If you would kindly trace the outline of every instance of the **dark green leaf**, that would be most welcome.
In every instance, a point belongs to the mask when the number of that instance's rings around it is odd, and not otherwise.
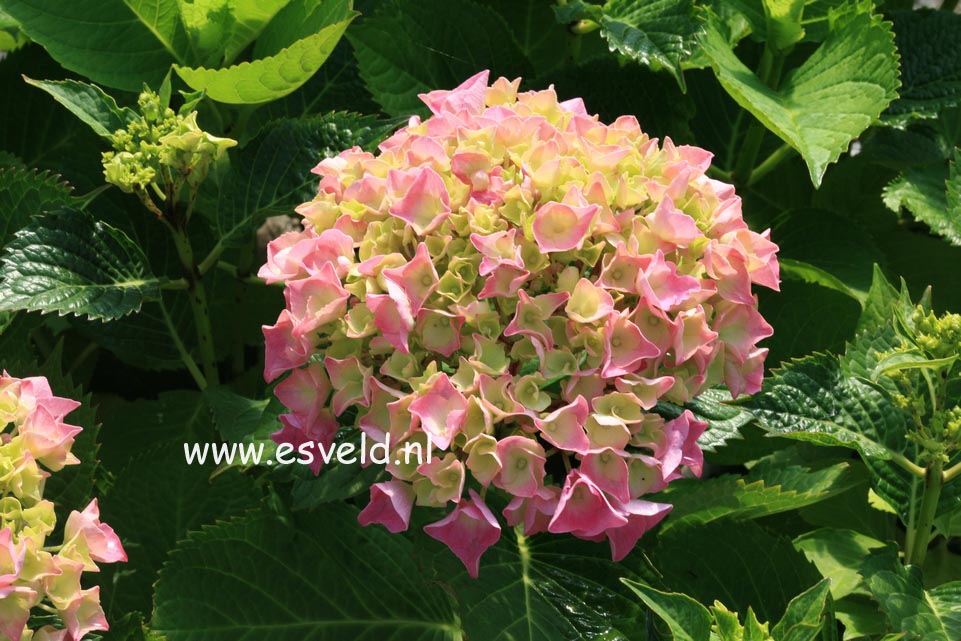
[[[340,112],[302,120],[287,119],[273,122],[243,150],[221,183],[209,206],[203,209],[212,216],[221,243],[228,244],[244,240],[268,215],[291,214],[296,206],[316,196],[317,176],[310,171],[322,159],[355,145],[370,149],[375,146],[398,124],[394,121],[381,121],[373,117],[350,114]]]
[[[375,13],[367,18],[348,34],[360,65],[361,74],[376,101],[392,116],[404,116],[428,111],[416,94],[438,89],[452,89],[480,70],[489,69],[494,77],[498,75],[531,77],[532,71],[505,20],[489,8],[468,0],[425,0],[414,3],[393,0],[381,4]]]
[[[160,42],[151,26],[143,22],[124,0],[82,0],[66,3],[55,0],[4,0],[3,9],[19,22],[24,32],[33,40],[43,45],[50,55],[66,68],[88,77],[96,83],[133,92],[139,92],[145,83],[151,86],[159,86],[170,65],[181,52],[167,43]]]
[[[156,587],[152,628],[170,641],[237,641],[244,639],[266,641],[330,641],[391,638],[419,641],[464,638],[450,597],[438,584],[426,582],[412,559],[413,546],[407,539],[374,527],[358,528],[355,511],[344,505],[328,505],[323,512],[300,513],[296,527],[263,510],[195,533],[179,544],[162,571]]]
[[[236,514],[256,505],[263,492],[254,485],[253,479],[234,471],[227,471],[210,480],[212,467],[185,464],[182,442],[174,441],[145,450],[131,459],[114,480],[113,489],[100,503],[103,520],[111,524],[123,541],[129,557],[128,564],[112,566],[105,575],[109,580],[102,582],[106,603],[110,603],[116,613],[135,610],[150,611],[152,585],[169,552],[188,532]],[[186,426],[167,420],[165,426],[173,437],[183,433]]]
[[[517,530],[505,529],[499,543],[487,551],[481,561],[479,579],[472,579],[448,549],[433,541],[421,540],[421,545],[437,549],[435,578],[455,594],[460,605],[465,638],[489,641],[547,641],[591,639],[610,641],[626,641],[642,638],[645,622],[644,609],[633,594],[619,581],[620,577],[635,578],[628,569],[627,562],[616,564],[610,561],[606,545],[550,535],[529,538],[518,535]]]
[[[151,275],[143,251],[121,231],[95,219],[88,213],[70,210],[62,210],[35,218],[27,227],[20,230],[7,246],[0,265],[0,310],[35,310],[83,315],[93,318],[117,318],[139,310],[144,301],[159,296],[159,281]]]
[[[616,51],[645,65],[665,68],[671,72],[683,88],[684,84],[680,63],[690,55],[693,45],[693,37],[696,26],[691,0],[656,0],[649,2],[634,2],[630,0],[609,0],[602,8],[579,0],[574,0],[558,8],[558,18],[565,22],[587,19],[597,22],[612,51]]]
[[[772,621],[780,618],[791,599],[811,586],[821,578],[816,569],[793,546],[790,540],[774,536],[752,521],[717,521],[697,527],[673,529],[659,536],[651,555],[653,565],[663,577],[663,585],[671,591],[682,592],[705,604],[718,600],[741,613],[752,607],[762,621]]]
[[[71,187],[52,174],[11,167],[12,168],[0,168],[0,246],[5,245],[19,229],[26,225],[32,216],[65,206],[70,202]]]
[[[961,39],[961,15],[940,11],[923,9],[916,11],[899,11],[892,15],[900,59],[902,85],[899,98],[890,105],[887,113],[899,117],[914,115],[933,118],[941,109],[961,103],[961,49],[956,45]]]

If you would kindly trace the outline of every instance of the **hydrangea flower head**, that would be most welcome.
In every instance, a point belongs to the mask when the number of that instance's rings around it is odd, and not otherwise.
[[[682,404],[713,385],[725,384],[735,396],[758,390],[767,350],[757,344],[773,332],[758,312],[752,285],[778,288],[777,246],[746,226],[734,188],[706,176],[712,155],[702,149],[649,138],[631,115],[606,124],[588,113],[581,99],[560,101],[553,89],[520,93],[520,80],[489,80],[484,71],[453,90],[421,95],[433,115],[425,120],[415,117],[371,154],[356,147],[321,161],[314,171],[321,176],[317,197],[298,208],[305,228],[272,241],[261,277],[286,285],[287,303],[276,324],[265,328],[267,381],[292,372],[276,389],[290,412],[276,441],[330,443],[332,416],[391,448],[390,480],[373,486],[361,524],[379,523],[393,532],[407,529],[413,508],[438,510],[439,520],[424,529],[449,546],[475,576],[481,554],[500,537],[501,525],[522,526],[525,533],[550,532],[609,542],[615,559],[624,558],[643,534],[666,516],[671,506],[644,499],[684,473],[700,475],[703,459],[696,440],[707,426],[688,412],[668,422],[651,411],[660,399]],[[401,462],[410,444],[426,445],[434,458],[418,465]],[[505,494],[507,506],[497,516],[485,500],[489,491]]]
[[[74,511],[68,516],[61,545],[50,544],[48,538],[56,528],[54,504],[43,498],[44,485],[51,472],[80,462],[71,452],[75,437],[82,429],[63,422],[66,416],[80,405],[76,401],[54,396],[47,380],[43,377],[15,378],[4,372],[0,377],[0,637],[12,641],[51,639],[78,641],[91,631],[107,630],[108,626],[99,599],[99,587],[82,589],[82,573],[99,571],[98,563],[114,563],[128,560],[122,545],[112,528],[100,521],[96,498],[82,512]],[[37,606],[60,617],[63,628],[46,625],[35,631],[27,627],[31,612]]]

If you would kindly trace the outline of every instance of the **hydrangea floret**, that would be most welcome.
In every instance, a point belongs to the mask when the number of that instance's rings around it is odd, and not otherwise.
[[[389,444],[388,480],[374,485],[360,523],[378,523],[395,532],[407,529],[414,505],[447,512],[425,532],[448,545],[476,577],[481,554],[498,540],[503,525],[522,526],[526,535],[549,531],[610,544],[615,561],[626,556],[641,536],[665,517],[672,506],[644,499],[684,473],[701,474],[703,458],[697,442],[706,425],[687,411],[670,421],[653,412],[659,399],[685,403],[710,386],[724,383],[735,396],[759,389],[767,350],[757,344],[773,332],[758,312],[752,284],[778,289],[777,246],[745,225],[733,187],[707,177],[710,152],[648,137],[630,115],[605,125],[577,99],[560,102],[553,88],[519,94],[520,79],[489,82],[485,71],[452,90],[421,95],[433,115],[424,121],[415,116],[372,154],[355,147],[320,162],[314,171],[321,176],[317,197],[298,208],[305,228],[272,241],[260,277],[285,284],[286,306],[274,325],[265,327],[267,381],[289,374],[275,388],[288,410],[275,442],[330,446],[341,423],[363,431],[371,442]],[[415,446],[431,450],[431,460],[411,461]],[[506,506],[494,512],[489,491],[500,493]]]
[[[82,588],[82,573],[99,571],[98,563],[126,562],[127,557],[118,537],[108,525],[100,522],[96,498],[82,511],[71,511],[64,527],[62,543],[55,545],[47,540],[57,526],[54,503],[43,498],[45,481],[51,473],[80,462],[70,451],[80,428],[64,422],[65,416],[80,405],[76,401],[54,396],[47,380],[43,377],[15,378],[4,372],[0,379],[0,545],[0,639],[14,641],[80,641],[88,632],[109,629],[100,602],[99,587]],[[62,629],[46,624],[35,631],[26,626],[32,611],[56,614],[63,625]]]

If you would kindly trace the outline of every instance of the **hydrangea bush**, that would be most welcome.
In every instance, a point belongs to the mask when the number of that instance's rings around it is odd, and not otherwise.
[[[745,224],[734,188],[705,175],[713,156],[703,149],[648,137],[631,115],[607,124],[590,115],[581,99],[560,101],[553,89],[519,93],[520,79],[489,82],[483,71],[451,91],[434,91],[421,96],[433,115],[425,121],[415,116],[372,154],[355,147],[319,163],[314,171],[321,176],[317,197],[299,207],[305,228],[272,241],[260,277],[285,285],[286,306],[274,325],[265,327],[267,381],[289,374],[275,388],[287,409],[276,442],[329,448],[342,421],[364,432],[371,441],[390,444],[389,480],[373,485],[361,524],[379,523],[395,533],[407,529],[414,504],[447,512],[424,531],[448,545],[476,577],[480,554],[498,540],[503,522],[531,534],[544,531],[610,543],[613,559],[620,560],[672,507],[644,499],[684,473],[701,474],[703,458],[697,440],[706,426],[687,411],[669,422],[653,411],[659,399],[683,403],[720,382],[735,396],[759,390],[767,350],[757,344],[773,332],[758,311],[752,285],[778,289],[777,245]],[[493,486],[509,500],[498,516],[485,496]],[[431,460],[412,461],[409,452],[431,450]]]
[[[99,572],[98,563],[114,563],[128,560],[122,544],[110,526],[100,522],[97,499],[92,500],[82,512],[74,511],[67,517],[60,545],[47,543],[57,524],[54,504],[44,498],[44,484],[50,473],[81,462],[70,452],[80,428],[63,422],[66,416],[80,405],[77,401],[54,396],[47,380],[43,377],[15,378],[4,372],[0,379],[0,481],[0,632],[12,641],[80,641],[88,632],[109,629],[100,602],[100,587],[82,588],[83,572]],[[34,631],[26,626],[34,610],[58,614],[65,627],[60,629],[45,625]]]

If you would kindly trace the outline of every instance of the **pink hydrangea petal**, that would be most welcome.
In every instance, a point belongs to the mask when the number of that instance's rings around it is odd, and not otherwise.
[[[479,574],[479,561],[484,552],[500,539],[501,528],[496,519],[484,502],[473,490],[469,490],[469,498],[463,499],[453,511],[440,521],[425,526],[424,531],[433,538],[446,544],[463,563],[471,577],[476,578]]]
[[[414,491],[410,484],[397,480],[373,484],[370,489],[370,503],[358,514],[358,522],[363,526],[367,526],[373,523],[379,523],[391,532],[395,533],[407,530],[414,500]]]

